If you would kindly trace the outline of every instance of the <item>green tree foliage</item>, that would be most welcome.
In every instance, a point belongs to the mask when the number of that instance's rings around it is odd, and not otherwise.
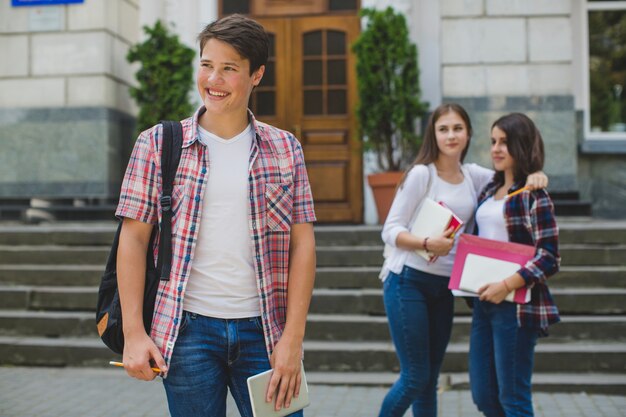
[[[142,67],[135,73],[140,86],[130,88],[130,93],[140,108],[138,119],[138,130],[142,131],[157,123],[161,120],[180,120],[189,116],[193,110],[192,105],[189,100],[189,92],[193,84],[193,66],[194,50],[182,44],[176,35],[170,34],[165,26],[158,20],[153,27],[144,26],[144,30],[148,37],[144,42],[134,45],[127,54],[127,59],[130,63],[139,62]]]
[[[426,104],[420,100],[419,73],[417,57],[417,47],[410,42],[408,28],[404,16],[389,7],[385,10],[365,9],[361,10],[361,16],[367,18],[367,25],[353,46],[353,50],[357,57],[357,74],[359,98],[357,109],[357,116],[365,150],[374,150],[377,155],[379,168],[384,171],[396,171],[402,169],[406,161],[413,158],[421,141],[415,130],[416,120],[426,112]]]

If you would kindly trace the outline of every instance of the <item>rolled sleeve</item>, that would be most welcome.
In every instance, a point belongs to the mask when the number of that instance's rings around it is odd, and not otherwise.
[[[307,172],[304,159],[302,148],[299,142],[295,141],[294,154],[294,183],[293,206],[292,221],[294,224],[315,222],[316,219],[312,194]]]
[[[130,158],[122,184],[119,201],[116,212],[116,216],[120,218],[124,217],[134,219],[145,223],[156,224],[158,219],[157,210],[158,193],[157,186],[157,168],[154,155],[155,155],[151,133],[154,129],[144,132],[140,135],[136,142]]]

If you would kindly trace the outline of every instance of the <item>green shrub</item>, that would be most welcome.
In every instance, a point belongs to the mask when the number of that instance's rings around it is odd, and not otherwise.
[[[417,47],[410,42],[408,28],[404,16],[389,7],[385,10],[365,9],[361,10],[361,16],[367,18],[367,25],[353,46],[357,59],[357,73],[359,100],[357,108],[357,117],[364,150],[373,150],[377,154],[379,169],[385,171],[399,171],[405,163],[413,158],[420,144],[420,138],[415,131],[416,120],[425,113],[427,106],[420,100],[419,73],[417,57]]]
[[[189,116],[194,111],[189,99],[189,93],[193,84],[193,66],[194,50],[181,43],[176,35],[170,34],[165,26],[158,20],[153,27],[144,26],[144,30],[148,37],[144,42],[134,45],[127,54],[127,60],[132,63],[137,61],[142,65],[135,75],[140,86],[130,88],[130,93],[137,103],[140,109],[137,123],[137,127],[140,132],[146,129],[162,120],[180,120]]]

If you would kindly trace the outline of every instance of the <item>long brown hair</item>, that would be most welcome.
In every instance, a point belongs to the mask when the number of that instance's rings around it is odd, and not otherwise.
[[[512,113],[501,117],[494,122],[491,129],[497,127],[503,131],[506,135],[507,150],[515,162],[514,173],[514,181],[519,184],[525,183],[528,175],[543,168],[545,156],[542,136],[533,121],[527,116],[521,113]],[[504,172],[500,171],[495,174],[494,180],[500,185],[504,185]]]
[[[452,112],[460,116],[464,123],[468,133],[468,140],[466,146],[461,155],[461,161],[462,163],[468,151],[473,131],[470,118],[465,109],[460,105],[456,103],[444,103],[437,107],[430,116],[425,131],[422,144],[414,161],[405,173],[399,185],[402,186],[408,173],[415,165],[422,164],[426,165],[435,162],[439,155],[439,149],[437,144],[435,124],[441,116]]]

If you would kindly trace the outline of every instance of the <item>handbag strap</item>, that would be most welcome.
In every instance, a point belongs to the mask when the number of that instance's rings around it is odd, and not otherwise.
[[[160,204],[162,212],[162,218],[160,232],[157,268],[160,274],[160,279],[166,281],[170,279],[172,250],[172,195],[174,179],[180,160],[182,149],[182,140],[183,134],[181,122],[169,121],[161,121],[163,134],[161,160],[162,192],[160,199]]]

